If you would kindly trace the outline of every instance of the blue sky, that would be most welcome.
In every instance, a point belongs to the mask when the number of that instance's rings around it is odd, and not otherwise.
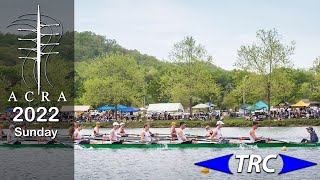
[[[250,44],[255,41],[256,31],[260,29],[269,29],[276,28],[282,36],[283,42],[288,43],[293,40],[297,41],[295,55],[292,56],[292,60],[296,68],[310,68],[316,57],[320,55],[320,1],[314,0],[283,0],[279,1],[275,0],[187,0],[96,0],[92,1],[84,0],[77,0],[75,6],[75,29],[78,31],[92,31],[98,34],[104,35],[108,38],[117,40],[118,43],[128,49],[136,49],[141,52],[154,56],[160,59],[168,59],[168,54],[172,50],[173,44],[181,40],[188,35],[194,36],[197,41],[205,46],[209,54],[213,56],[214,64],[229,70],[234,68],[233,64],[237,59],[237,50],[241,45]]]

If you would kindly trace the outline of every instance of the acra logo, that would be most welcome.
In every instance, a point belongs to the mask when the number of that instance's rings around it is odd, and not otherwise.
[[[263,171],[267,173],[276,173],[276,170],[268,166],[269,161],[276,160],[279,155],[282,158],[283,166],[281,170],[278,174],[281,174],[305,168],[312,166],[317,165],[316,163],[300,159],[282,154],[276,155],[278,154],[272,154],[263,158],[261,155],[235,155],[235,159],[237,160],[238,164],[237,173],[241,173],[245,172],[247,173],[251,173],[255,170],[256,173]],[[229,167],[229,161],[233,154],[229,154],[227,155],[208,160],[195,163],[196,165],[208,168],[226,173],[233,174]],[[245,170],[243,165],[247,163],[247,167]]]
[[[18,58],[23,60],[21,69],[22,79],[24,83],[30,90],[24,93],[24,99],[26,102],[30,102],[34,101],[34,96],[36,95],[40,96],[41,102],[47,102],[51,101],[49,98],[49,92],[45,91],[41,91],[42,86],[41,82],[46,82],[53,87],[47,76],[47,63],[50,55],[57,54],[60,52],[54,52],[53,50],[55,46],[58,46],[63,33],[63,28],[60,22],[54,18],[46,15],[41,14],[40,5],[37,5],[37,14],[25,14],[20,16],[9,25],[8,28],[12,26],[18,26],[24,28],[18,28],[18,31],[25,32],[29,33],[28,36],[33,38],[18,38],[19,41],[27,41],[32,43],[34,47],[22,47],[17,49],[23,51],[24,56]],[[29,107],[25,109],[20,107],[16,107],[12,110],[18,113],[14,120],[16,122],[20,122],[23,120],[18,116],[21,116],[24,110],[25,119],[30,122],[36,118],[34,114],[41,112],[46,113],[47,109],[43,107],[40,107],[36,109]],[[30,84],[28,84],[25,78],[25,68],[26,62],[30,61],[33,63],[33,73],[32,77],[37,86],[37,92],[32,91]],[[9,102],[18,102],[18,99],[16,97],[15,92],[11,92],[10,96],[8,99]],[[56,98],[57,102],[63,101],[66,102],[67,100],[62,90],[58,98]],[[51,107],[48,111],[53,114],[57,114],[59,108],[55,107]],[[51,22],[46,24],[46,20]],[[56,118],[54,121],[57,122]],[[31,113],[31,117],[29,116]]]

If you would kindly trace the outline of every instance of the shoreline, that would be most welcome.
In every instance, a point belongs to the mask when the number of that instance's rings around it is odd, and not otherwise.
[[[145,123],[147,123],[153,128],[167,128],[171,127],[171,122],[176,122],[179,127],[179,122],[183,121],[187,123],[188,127],[195,128],[203,128],[207,125],[214,127],[217,121],[215,120],[211,121],[193,120],[189,120],[185,119],[183,120],[168,120],[146,121],[139,122],[137,121],[127,121],[125,127],[128,128],[142,128]],[[320,126],[320,119],[285,119],[280,121],[268,120],[259,121],[259,127],[281,127],[304,126]],[[224,127],[251,127],[252,121],[245,120],[241,118],[228,118],[228,117],[223,120],[224,124]],[[69,128],[72,122],[60,122],[58,123],[50,123],[55,128]],[[27,128],[39,128],[47,126],[47,123],[27,123]],[[92,128],[95,126],[95,122],[82,122],[84,128]],[[113,122],[101,122],[101,128],[111,128]],[[0,123],[4,125],[3,129],[4,128],[8,128],[11,123]],[[17,128],[20,124],[16,124]]]

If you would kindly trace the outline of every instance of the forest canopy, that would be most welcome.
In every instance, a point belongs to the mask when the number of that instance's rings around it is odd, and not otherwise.
[[[276,29],[271,30],[257,30],[257,39],[251,45],[245,44],[238,48],[238,60],[233,70],[225,70],[214,65],[214,54],[208,54],[205,47],[193,37],[188,36],[172,45],[172,50],[167,60],[160,60],[155,57],[146,54],[142,54],[136,50],[130,50],[120,45],[114,40],[107,37],[90,32],[77,32],[71,33],[62,40],[65,42],[74,40],[75,76],[74,81],[76,104],[89,104],[95,107],[105,104],[111,105],[122,104],[140,107],[151,103],[170,102],[180,102],[186,107],[200,103],[210,102],[217,105],[222,109],[233,108],[243,103],[254,103],[259,100],[270,102],[271,107],[283,100],[294,103],[305,97],[313,101],[320,101],[320,57],[314,57],[314,64],[310,64],[310,69],[300,69],[294,66],[290,58],[295,52],[294,39],[291,44],[284,44],[279,33]],[[17,52],[17,41],[13,41],[17,36],[12,34],[0,34],[0,91],[9,92],[21,84],[19,76],[12,75],[20,73],[20,67],[15,56]],[[65,46],[58,49],[67,56],[69,48]],[[259,68],[252,69],[253,63]],[[1,107],[5,106],[5,102],[0,102]],[[270,40],[268,44],[263,44],[265,40]],[[270,61],[273,66],[267,66]]]

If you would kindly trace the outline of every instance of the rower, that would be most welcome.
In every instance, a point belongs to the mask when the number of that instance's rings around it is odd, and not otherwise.
[[[52,144],[56,143],[56,140],[51,137],[45,137],[45,139],[44,140],[48,142],[45,144]],[[44,129],[51,130],[52,128],[52,124],[50,123],[48,123],[47,128]]]
[[[125,123],[123,122],[120,123],[119,133],[121,137],[128,137],[128,134],[126,134],[124,129]]]
[[[176,127],[176,123],[174,122],[171,123],[170,134],[172,138],[173,139],[177,137]]]
[[[213,129],[212,131],[211,128],[208,124],[205,128],[205,129],[208,133],[204,136],[209,137],[211,137],[213,133]]]
[[[109,137],[110,141],[114,144],[122,144],[123,140],[117,139],[121,137],[121,136],[117,134],[117,130],[119,129],[119,124],[116,122],[114,122],[113,125],[113,127],[109,133]]]
[[[255,131],[258,127],[258,125],[259,123],[255,121],[252,123],[252,127],[249,132],[250,141],[253,142],[262,141],[263,136],[258,137],[255,135]]]
[[[315,143],[319,141],[318,138],[317,134],[316,134],[314,129],[312,128],[314,127],[308,127],[306,128],[309,134],[310,134],[310,139],[308,140],[309,139],[304,139],[300,142],[305,143]]]
[[[77,127],[77,125],[74,121],[74,123],[72,123],[68,130],[68,132],[71,138],[73,138],[73,136],[74,132]]]
[[[15,127],[14,125],[10,125],[9,127],[9,131],[7,135],[7,143],[10,144],[21,144],[21,143],[18,139],[15,134]]]
[[[25,122],[21,124],[20,127],[22,131],[26,131],[27,129],[27,123]],[[22,141],[26,140],[25,139],[25,136],[21,136],[18,138]]]
[[[178,142],[185,144],[191,144],[192,142],[193,141],[185,137],[184,129],[188,126],[187,125],[185,122],[180,122],[180,127],[177,134]]]
[[[73,140],[78,144],[90,144],[90,140],[86,139],[85,138],[82,134],[81,131],[83,127],[83,125],[82,124],[78,124],[78,125],[73,134]]]
[[[223,124],[225,124],[221,121],[217,121],[216,126],[216,127],[213,131],[212,135],[210,137],[211,140],[216,140],[220,142],[218,143],[229,143],[229,140],[225,139],[222,135],[221,130]]]
[[[149,124],[144,124],[144,128],[141,134],[141,142],[152,143],[157,143],[157,139],[156,141],[152,136],[152,134],[149,130],[150,128]]]
[[[0,124],[0,138],[5,138],[8,136],[4,133],[3,129],[3,125],[1,124]]]
[[[99,130],[100,126],[100,122],[96,122],[96,126],[95,126],[93,131],[94,133],[95,138],[96,137],[100,137],[103,136],[103,133],[100,133]]]

